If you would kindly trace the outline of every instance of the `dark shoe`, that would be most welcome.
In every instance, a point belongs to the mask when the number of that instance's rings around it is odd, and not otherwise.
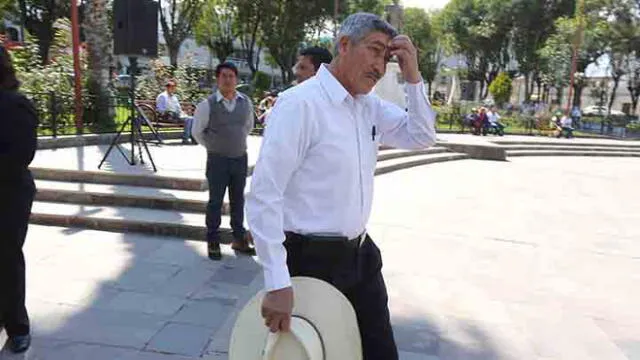
[[[234,238],[233,243],[232,241],[231,247],[233,250],[247,255],[251,255],[252,256],[256,254],[255,249],[249,245],[252,240],[251,241],[250,236],[247,232],[244,237],[238,237]]]
[[[17,353],[22,353],[28,350],[30,346],[31,342],[31,336],[28,334],[26,335],[10,337],[8,341],[9,345],[9,350],[14,353],[19,354]]]
[[[214,260],[221,260],[222,256],[219,242],[215,241],[208,241],[208,255],[209,259]]]
[[[182,144],[185,145],[189,144],[189,139],[183,138],[182,140]]]

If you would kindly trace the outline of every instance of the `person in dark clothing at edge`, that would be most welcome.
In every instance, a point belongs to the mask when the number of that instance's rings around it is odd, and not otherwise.
[[[327,49],[320,47],[308,47],[301,51],[294,68],[295,69],[294,74],[296,78],[296,83],[299,84],[312,77],[316,74],[322,63],[328,64],[332,62],[333,57]]]
[[[206,214],[208,257],[213,260],[221,260],[220,237],[219,229],[221,222],[221,212],[225,191],[229,188],[230,216],[230,223],[233,233],[232,249],[239,252],[254,255],[254,250],[250,245],[250,237],[244,227],[244,193],[248,168],[247,147],[247,138],[254,125],[254,117],[253,104],[250,98],[236,90],[238,70],[232,62],[226,62],[217,66],[215,71],[218,90],[207,99],[196,106],[192,136],[207,149],[206,175],[209,187],[209,199]]]
[[[19,85],[7,51],[0,43],[0,115],[1,128],[0,135],[0,330],[4,327],[8,336],[8,349],[15,353],[25,352],[31,344],[29,319],[25,305],[25,261],[22,249],[26,236],[31,209],[35,194],[35,184],[28,167],[34,157],[37,143],[37,115],[33,104],[25,97],[18,92]]]

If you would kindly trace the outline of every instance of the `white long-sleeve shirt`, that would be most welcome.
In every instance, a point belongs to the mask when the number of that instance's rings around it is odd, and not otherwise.
[[[160,94],[158,96],[156,100],[156,108],[159,112],[163,113],[169,111],[181,115],[182,113],[181,105],[177,95],[173,94],[169,94],[166,90]]]
[[[269,117],[269,124],[252,177],[251,187],[246,199],[247,219],[264,272],[266,291],[289,287],[291,282],[286,263],[286,251],[283,244],[286,231],[307,235],[333,235],[354,238],[364,232],[371,210],[378,145],[383,144],[399,148],[425,148],[436,143],[435,114],[428,101],[423,83],[407,84],[408,112],[394,104],[382,100],[374,94],[352,97],[323,64],[316,76],[281,94]]]

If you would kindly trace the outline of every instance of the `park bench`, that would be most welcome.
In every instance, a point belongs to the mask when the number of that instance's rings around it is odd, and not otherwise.
[[[158,113],[156,109],[156,104],[155,100],[139,100],[135,102],[139,108],[146,116],[147,118],[156,129],[169,128],[184,127],[184,122],[178,122],[171,118]],[[192,117],[196,107],[192,104],[187,102],[181,102],[181,106],[183,111]]]

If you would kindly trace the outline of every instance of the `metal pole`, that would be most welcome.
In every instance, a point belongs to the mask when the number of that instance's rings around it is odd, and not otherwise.
[[[80,45],[79,20],[78,7],[77,0],[71,0],[71,14],[72,32],[74,73],[75,87],[75,112],[76,132],[81,135],[83,131],[83,117],[82,94],[82,89],[80,57],[79,51]]]

